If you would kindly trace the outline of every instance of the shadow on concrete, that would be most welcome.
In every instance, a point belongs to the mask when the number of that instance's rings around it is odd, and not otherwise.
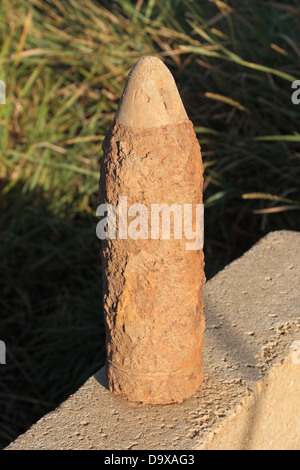
[[[109,390],[106,378],[105,371],[105,366],[103,366],[94,376],[95,380],[103,387],[108,390]]]
[[[250,344],[250,337],[247,345],[247,339],[239,334],[237,328],[230,325],[233,323],[238,323],[242,318],[235,319],[234,312],[234,306],[237,302],[234,298],[234,293],[223,298],[225,304],[231,305],[221,309],[222,302],[215,297],[213,301],[210,297],[205,297],[205,306],[206,330],[204,334],[204,352],[206,343],[215,350],[220,358],[227,358],[226,363],[222,362],[214,365],[224,368],[229,362],[236,368],[235,373],[245,381],[253,380],[259,376],[259,370],[251,366],[257,363],[257,359],[255,356],[257,349],[255,343],[259,337],[259,331],[255,331],[258,325],[253,324],[252,328],[255,334],[251,339],[252,344]],[[213,328],[212,325],[217,325],[221,323],[223,325],[218,328]],[[228,312],[229,317],[226,319],[226,312]],[[220,314],[225,315],[220,318]]]

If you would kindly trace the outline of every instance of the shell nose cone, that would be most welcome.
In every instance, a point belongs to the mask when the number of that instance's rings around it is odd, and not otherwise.
[[[179,123],[188,119],[173,77],[168,69],[158,57],[146,56],[138,61],[129,74],[116,115],[116,122],[125,126],[137,128],[144,128],[159,127],[171,124]]]

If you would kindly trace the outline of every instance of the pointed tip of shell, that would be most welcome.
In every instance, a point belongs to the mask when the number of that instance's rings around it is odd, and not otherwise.
[[[146,56],[139,60],[135,65],[128,76],[127,80],[116,115],[116,122],[128,127],[141,128],[161,127],[166,125],[179,123],[189,119],[188,118],[172,75],[168,69],[159,58],[151,56]]]

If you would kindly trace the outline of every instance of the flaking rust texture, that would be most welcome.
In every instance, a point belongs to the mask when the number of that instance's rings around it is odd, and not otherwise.
[[[186,238],[178,239],[168,239],[151,239],[151,229],[149,216],[149,237],[145,239],[108,239],[102,241],[102,261],[104,288],[104,307],[107,351],[106,374],[110,390],[126,397],[131,401],[159,404],[179,402],[193,394],[201,384],[203,376],[202,356],[204,324],[202,288],[205,280],[203,250],[186,250]],[[112,204],[118,213],[120,196],[126,196],[128,208],[133,204],[144,204],[151,214],[151,204],[202,204],[203,180],[203,169],[200,148],[191,123],[186,114],[172,76],[162,61],[153,57],[145,57],[138,62],[129,75],[114,122],[103,143],[104,156],[102,162],[100,182],[100,202]]]

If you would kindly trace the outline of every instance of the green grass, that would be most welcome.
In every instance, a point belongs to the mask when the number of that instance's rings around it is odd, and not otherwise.
[[[214,1],[145,1],[47,0],[3,0],[0,4],[0,79],[7,83],[7,105],[0,105],[0,218],[1,256],[0,337],[7,345],[7,365],[0,368],[0,444],[4,445],[22,432],[42,414],[53,408],[102,365],[104,358],[104,335],[101,304],[101,273],[99,255],[100,244],[95,235],[99,169],[102,141],[112,121],[129,70],[141,56],[153,54],[160,56],[173,73],[185,105],[202,147],[205,171],[205,241],[206,271],[208,279],[230,261],[240,255],[269,230],[282,229],[300,230],[300,150],[299,127],[300,107],[291,103],[292,81],[300,78],[300,30],[298,1],[278,2],[254,0]]]

